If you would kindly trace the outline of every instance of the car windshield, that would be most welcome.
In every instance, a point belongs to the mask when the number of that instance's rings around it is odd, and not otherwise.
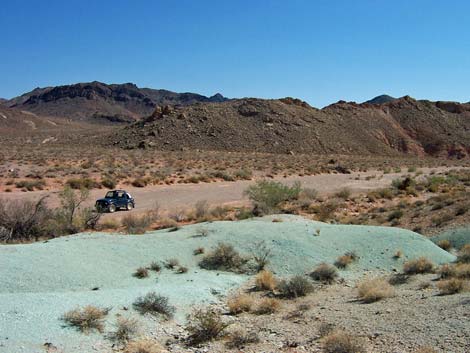
[[[114,192],[113,191],[109,191],[109,193],[108,191],[105,197],[108,198],[113,198],[114,196]]]

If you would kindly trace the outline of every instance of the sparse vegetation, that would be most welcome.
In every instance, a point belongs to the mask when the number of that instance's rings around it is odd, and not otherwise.
[[[464,290],[464,288],[465,282],[461,279],[456,278],[453,278],[449,279],[438,282],[437,286],[440,292],[438,293],[441,295],[450,295],[458,293]]]
[[[264,214],[269,214],[279,209],[280,204],[284,202],[298,199],[301,191],[300,183],[296,183],[290,187],[278,182],[266,180],[261,180],[250,186],[248,188],[245,192],[246,194],[254,204],[255,208]]]
[[[139,267],[134,273],[134,277],[141,279],[146,278],[149,276],[149,273],[147,268],[143,267]]]
[[[139,331],[139,323],[137,319],[125,317],[118,317],[115,326],[116,328],[114,332],[112,332],[111,337],[118,342],[123,343],[128,341],[136,336]]]
[[[277,285],[277,281],[272,272],[266,270],[262,270],[264,271],[259,272],[256,277],[255,280],[255,286],[256,290],[262,291],[264,290],[273,291]]]
[[[272,314],[278,311],[279,311],[280,307],[281,307],[281,303],[278,299],[274,298],[263,298],[259,303],[256,309],[255,313],[259,315]]]
[[[457,261],[461,263],[470,263],[470,244],[465,244],[460,250],[458,254]]]
[[[137,298],[133,305],[136,310],[143,315],[148,313],[154,316],[162,315],[163,317],[168,318],[173,317],[176,308],[169,304],[169,301],[167,297],[159,295],[155,292],[150,292],[144,296]]]
[[[64,314],[62,318],[68,325],[75,327],[79,330],[85,333],[88,333],[95,330],[101,333],[104,329],[104,319],[108,314],[110,310],[109,308],[101,308],[89,305],[82,308],[78,308],[70,311]]]
[[[210,341],[219,337],[229,325],[223,322],[220,313],[207,308],[208,309],[195,309],[188,317],[186,329],[189,333],[188,342],[189,345],[198,345],[204,342]]]
[[[287,280],[283,280],[278,284],[278,289],[282,296],[286,298],[295,298],[305,296],[312,292],[314,288],[312,284],[308,279],[301,275],[297,275]]]
[[[166,351],[161,345],[154,341],[149,339],[144,338],[129,342],[126,346],[124,350],[124,353],[165,353]]]
[[[382,278],[375,278],[373,279],[367,279],[362,281],[358,286],[358,297],[365,303],[370,303],[378,301],[383,299],[388,298],[394,295],[393,287],[389,283],[389,282]]]
[[[224,243],[218,243],[215,249],[210,252],[200,261],[199,266],[202,268],[210,270],[219,270],[237,272],[242,272],[244,266],[248,260],[244,258],[236,251],[232,245]]]
[[[232,349],[241,349],[247,345],[259,342],[259,338],[256,332],[247,332],[243,330],[237,330],[232,332],[228,335],[228,339],[226,344],[227,348]]]
[[[407,261],[409,262],[404,263],[403,270],[404,273],[410,275],[420,274],[427,273],[432,273],[434,269],[434,265],[431,261],[424,257],[420,257],[420,258],[413,260]]]
[[[239,314],[243,312],[249,312],[251,311],[254,304],[254,300],[253,299],[250,295],[246,294],[238,294],[228,299],[227,303],[229,310],[231,314],[235,315]]]
[[[325,263],[321,263],[316,267],[310,275],[314,280],[319,281],[326,283],[332,283],[338,276],[338,272],[336,268],[332,265]]]
[[[351,335],[343,331],[335,331],[325,337],[323,344],[323,353],[367,353],[364,342],[358,338]]]

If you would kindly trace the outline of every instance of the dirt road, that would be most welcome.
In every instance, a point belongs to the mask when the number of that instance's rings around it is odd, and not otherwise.
[[[230,204],[235,205],[249,202],[242,192],[255,181],[237,181],[235,182],[222,182],[191,184],[161,185],[145,187],[146,188],[124,187],[136,198],[136,211],[142,212],[151,209],[158,203],[162,211],[171,211],[176,209],[191,208],[198,200],[204,200],[213,205]],[[331,194],[346,187],[355,193],[389,186],[394,179],[399,177],[406,173],[395,173],[385,174],[375,171],[369,171],[350,174],[325,174],[310,176],[281,178],[277,180],[287,184],[291,184],[296,181],[300,181],[303,187],[314,188],[322,195]],[[51,196],[47,200],[51,206],[59,206],[57,191],[45,191],[0,193],[0,198],[34,200],[45,195]],[[97,189],[92,191],[87,205],[92,205],[97,198],[103,197],[106,191],[105,189]],[[126,212],[116,212],[112,217],[121,217]],[[373,175],[377,176],[369,180],[365,177]],[[420,169],[425,174],[430,170]]]

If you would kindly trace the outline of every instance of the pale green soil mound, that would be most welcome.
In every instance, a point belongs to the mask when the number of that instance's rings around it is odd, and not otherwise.
[[[265,241],[272,249],[271,262],[268,267],[280,276],[309,272],[319,262],[333,263],[337,257],[348,251],[355,251],[361,258],[346,271],[341,271],[341,275],[347,279],[357,278],[365,271],[383,271],[400,270],[403,262],[408,259],[425,256],[437,264],[452,261],[456,258],[420,235],[412,232],[395,228],[333,225],[310,221],[294,216],[275,216],[237,222],[216,222],[187,226],[175,232],[157,231],[141,235],[125,235],[98,233],[85,233],[33,244],[0,246],[0,352],[44,352],[43,343],[50,342],[66,352],[93,351],[92,345],[100,352],[107,352],[111,344],[103,335],[96,334],[84,335],[71,328],[65,328],[59,318],[63,313],[76,307],[90,304],[114,308],[108,316],[107,331],[112,329],[116,314],[137,315],[132,309],[132,304],[137,297],[153,290],[169,297],[171,303],[177,307],[176,320],[181,321],[194,304],[205,304],[220,301],[225,293],[248,279],[248,275],[202,270],[196,266],[202,255],[193,256],[193,250],[203,246],[207,252],[219,242],[230,243],[243,254],[249,255],[256,242]],[[188,273],[181,274],[165,269],[159,274],[151,273],[149,278],[139,279],[131,276],[137,267],[149,265],[153,261],[161,262],[174,257],[183,265],[189,268]],[[398,249],[404,254],[398,261],[392,257]],[[283,222],[272,222],[272,218],[281,218]],[[143,319],[149,325],[156,324],[149,320]],[[197,236],[205,232],[209,233],[206,237]]]
[[[459,249],[466,244],[470,244],[470,226],[466,227],[462,227],[446,231],[431,238],[430,239],[437,244],[441,240],[449,240],[455,249]]]

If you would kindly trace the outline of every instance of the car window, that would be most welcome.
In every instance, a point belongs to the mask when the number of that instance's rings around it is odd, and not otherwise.
[[[124,193],[122,192],[118,192],[117,195],[118,198],[123,198],[124,197]]]
[[[110,192],[107,192],[105,197],[108,198],[113,198],[114,194],[114,192],[112,191],[108,191]]]

